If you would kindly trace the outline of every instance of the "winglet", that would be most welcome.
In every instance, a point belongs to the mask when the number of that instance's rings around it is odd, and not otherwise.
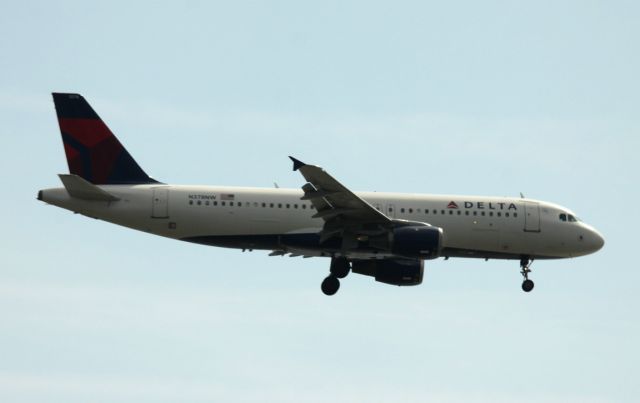
[[[293,161],[293,171],[296,171],[302,167],[306,165],[306,164],[295,158],[291,156],[288,157]]]

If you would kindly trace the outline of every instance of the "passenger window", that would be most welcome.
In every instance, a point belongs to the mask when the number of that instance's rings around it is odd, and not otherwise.
[[[274,207],[274,203],[270,203],[269,205],[271,209],[272,208]]]
[[[441,210],[441,214],[445,215],[443,214],[445,214],[445,210]]]
[[[241,207],[242,206],[242,202],[238,202],[238,207]]]
[[[427,214],[429,213],[429,210],[428,209],[424,209],[424,213]]]
[[[213,203],[214,206],[217,206],[218,204],[217,200],[216,202],[215,200]]]
[[[501,217],[501,212],[497,212],[497,216],[500,217]]]
[[[485,216],[485,212],[483,210],[481,213],[481,216]]]
[[[461,211],[459,209],[457,212],[457,215],[461,215]]]
[[[234,202],[232,200],[229,204],[230,206],[234,206]]]
[[[306,204],[302,204],[302,209],[306,209]]]
[[[493,217],[493,212],[489,212],[489,216]]]
[[[207,205],[207,206],[211,203],[208,201],[209,200],[205,201],[205,205]]]
[[[413,209],[411,208],[409,208],[409,212],[410,214],[413,213]]]
[[[226,202],[222,201],[221,204],[223,206],[227,205],[226,204]]]
[[[476,216],[477,216],[477,211],[473,211],[473,215]]]
[[[469,210],[465,211],[465,215],[468,216],[469,215],[469,211],[467,211]]]
[[[189,204],[192,205],[193,205],[193,200],[189,200]]]
[[[294,204],[294,208],[297,209],[298,207],[298,205],[296,204]]]
[[[566,214],[563,213],[559,215],[560,222],[561,221],[566,222],[567,220]]]
[[[513,217],[517,217],[517,213],[513,213]]]
[[[197,205],[201,205],[202,204],[200,200],[198,200],[197,203]]]
[[[452,215],[453,215],[453,210],[449,210],[449,214]]]
[[[433,210],[433,214],[437,214],[437,210]]]
[[[402,207],[400,211],[402,212],[400,213],[402,213],[406,212],[405,211],[404,207],[403,209]]]

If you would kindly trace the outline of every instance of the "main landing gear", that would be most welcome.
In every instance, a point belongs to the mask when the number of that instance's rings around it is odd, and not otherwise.
[[[329,296],[333,295],[338,291],[340,287],[340,283],[339,279],[345,277],[349,274],[350,270],[350,263],[346,258],[342,257],[334,257],[331,261],[330,272],[329,276],[324,279],[321,285],[321,289],[324,294]]]
[[[522,285],[523,291],[528,292],[532,291],[534,287],[534,282],[528,278],[528,275],[531,271],[530,267],[534,260],[527,257],[522,257],[520,261],[521,273],[524,278]]]

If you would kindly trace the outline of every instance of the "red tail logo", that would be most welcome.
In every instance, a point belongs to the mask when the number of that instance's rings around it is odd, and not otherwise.
[[[53,97],[68,163],[71,174],[77,175],[94,184],[124,184],[157,183],[144,172],[83,97],[77,94],[53,93]]]

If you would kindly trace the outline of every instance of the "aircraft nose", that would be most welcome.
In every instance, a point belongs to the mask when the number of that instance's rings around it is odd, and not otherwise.
[[[604,246],[605,242],[604,237],[598,231],[594,230],[592,233],[593,238],[594,252],[599,250]]]
[[[584,243],[589,252],[589,253],[593,253],[601,249],[604,245],[605,241],[603,236],[596,230],[590,227],[588,232],[584,238]]]

